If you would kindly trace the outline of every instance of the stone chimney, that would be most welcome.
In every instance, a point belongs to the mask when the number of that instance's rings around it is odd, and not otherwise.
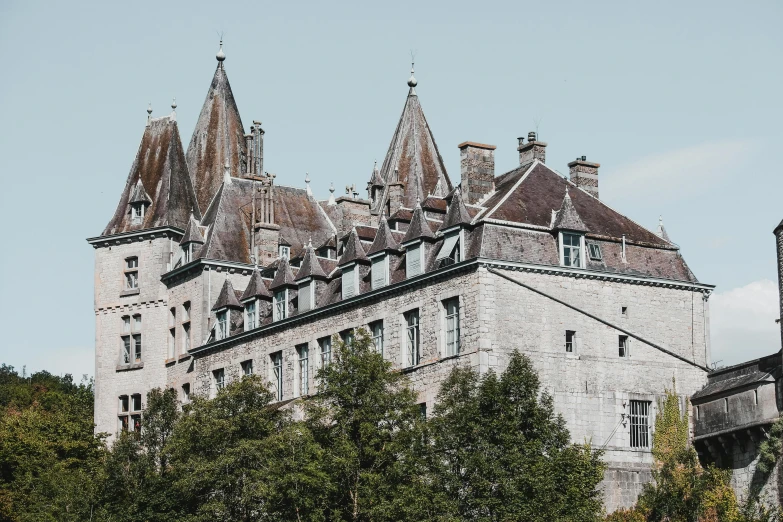
[[[599,163],[588,162],[585,155],[580,157],[568,164],[570,177],[571,182],[597,198],[599,197],[598,174]]]
[[[460,151],[461,167],[461,187],[465,203],[470,204],[475,204],[488,194],[494,191],[494,171],[495,165],[494,156],[495,146],[467,141],[457,145]]]
[[[528,143],[524,144],[524,137],[518,138],[519,142],[518,148],[520,165],[524,165],[532,162],[536,159],[545,164],[545,150],[547,143],[538,141],[537,138],[536,133],[532,131],[528,133]]]

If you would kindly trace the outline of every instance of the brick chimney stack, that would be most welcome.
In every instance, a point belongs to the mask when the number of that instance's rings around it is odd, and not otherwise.
[[[461,189],[466,204],[475,204],[488,194],[494,191],[494,173],[495,163],[494,156],[495,146],[467,141],[457,145],[460,151],[461,167]]]
[[[520,165],[524,165],[532,162],[536,159],[545,164],[545,150],[547,143],[538,141],[537,138],[536,133],[532,131],[528,133],[528,143],[524,144],[524,137],[518,138],[519,142],[518,148]]]
[[[588,162],[585,155],[580,158],[578,156],[575,161],[568,163],[570,179],[574,184],[586,191],[595,197],[599,199],[598,173],[599,163]]]

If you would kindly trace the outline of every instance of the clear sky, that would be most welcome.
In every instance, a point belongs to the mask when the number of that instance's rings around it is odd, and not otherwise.
[[[330,181],[341,191],[352,182],[363,191],[375,158],[382,160],[405,101],[411,49],[416,51],[417,91],[451,178],[459,181],[458,143],[467,140],[496,144],[496,174],[517,165],[516,138],[536,129],[548,146],[546,163],[567,174],[567,162],[582,154],[599,163],[601,199],[649,228],[656,228],[659,215],[700,281],[717,285],[711,303],[713,359],[729,364],[776,351],[780,348],[773,227],[781,220],[783,115],[783,5],[780,1],[628,2],[461,2],[183,2],[40,2],[5,0],[0,2],[0,45],[5,59],[0,84],[0,220],[3,229],[0,262],[0,362],[58,373],[93,374],[93,249],[84,239],[99,234],[114,211],[144,130],[148,101],[157,117],[168,113],[174,95],[183,141],[187,144],[214,71],[219,31],[225,34],[226,69],[245,125],[261,119],[265,130],[265,167],[281,184],[303,186],[308,171],[317,196],[326,199]]]

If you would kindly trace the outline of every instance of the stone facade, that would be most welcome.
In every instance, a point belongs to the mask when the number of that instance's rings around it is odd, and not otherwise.
[[[284,402],[315,392],[323,339],[383,321],[383,355],[406,375],[430,412],[442,381],[456,365],[470,366],[482,372],[503,372],[513,349],[529,356],[576,442],[588,441],[604,450],[608,467],[603,486],[608,510],[631,504],[650,477],[651,435],[658,403],[673,382],[683,401],[706,384],[709,361],[708,297],[713,287],[697,282],[674,244],[611,209],[545,165],[545,145],[531,132],[528,143],[519,142],[520,167],[495,177],[493,146],[462,143],[463,180],[455,189],[446,172],[411,79],[406,104],[381,169],[374,169],[368,188],[372,200],[347,197],[318,202],[310,191],[275,185],[275,177],[248,165],[247,157],[263,157],[260,125],[250,128],[259,138],[244,137],[221,54],[206,106],[215,107],[220,121],[235,122],[215,137],[200,134],[191,140],[200,150],[187,155],[193,182],[188,202],[209,200],[208,208],[196,208],[188,220],[181,215],[186,203],[175,205],[177,221],[151,230],[139,225],[117,233],[114,226],[89,242],[96,248],[95,289],[96,335],[96,430],[114,435],[122,426],[124,396],[141,395],[156,387],[173,387],[185,402],[190,394],[213,396],[221,384],[240,378],[249,369],[267,379]],[[141,314],[142,361],[122,362],[125,327],[123,318]],[[458,345],[447,346],[446,300],[458,302]],[[420,357],[411,363],[407,345],[410,312],[417,310]],[[222,293],[220,308],[230,301],[232,329],[226,337],[216,327],[216,302]],[[139,289],[129,292],[122,286],[128,257],[138,257]],[[276,316],[273,295],[286,288],[286,317]],[[128,188],[147,175],[150,195],[156,178],[134,168],[128,179]],[[114,221],[131,215],[124,194]],[[303,347],[307,347],[308,387],[303,387]],[[170,176],[189,180],[187,170],[178,163]],[[213,160],[225,156],[221,183]],[[554,222],[556,210],[568,207],[568,218]],[[185,157],[177,140],[170,157]],[[199,126],[211,128],[204,108]],[[225,98],[226,103],[216,104],[209,96]],[[275,368],[283,370],[280,389]],[[188,225],[190,238],[179,244]]]

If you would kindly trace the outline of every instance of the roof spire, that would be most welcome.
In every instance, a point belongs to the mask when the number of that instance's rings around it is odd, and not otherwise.
[[[223,50],[223,45],[222,38],[221,36],[220,42],[220,46],[219,50],[216,55],[216,58],[219,63],[219,67],[222,67],[222,63],[226,58],[226,56]]]
[[[177,107],[176,98],[174,97],[171,104],[172,112],[172,117],[171,117],[173,121],[176,121],[176,109]]]
[[[412,59],[411,75],[407,82],[408,86],[410,87],[409,94],[410,95],[416,95],[415,88],[416,87],[418,82],[417,81],[414,76],[414,60]]]

